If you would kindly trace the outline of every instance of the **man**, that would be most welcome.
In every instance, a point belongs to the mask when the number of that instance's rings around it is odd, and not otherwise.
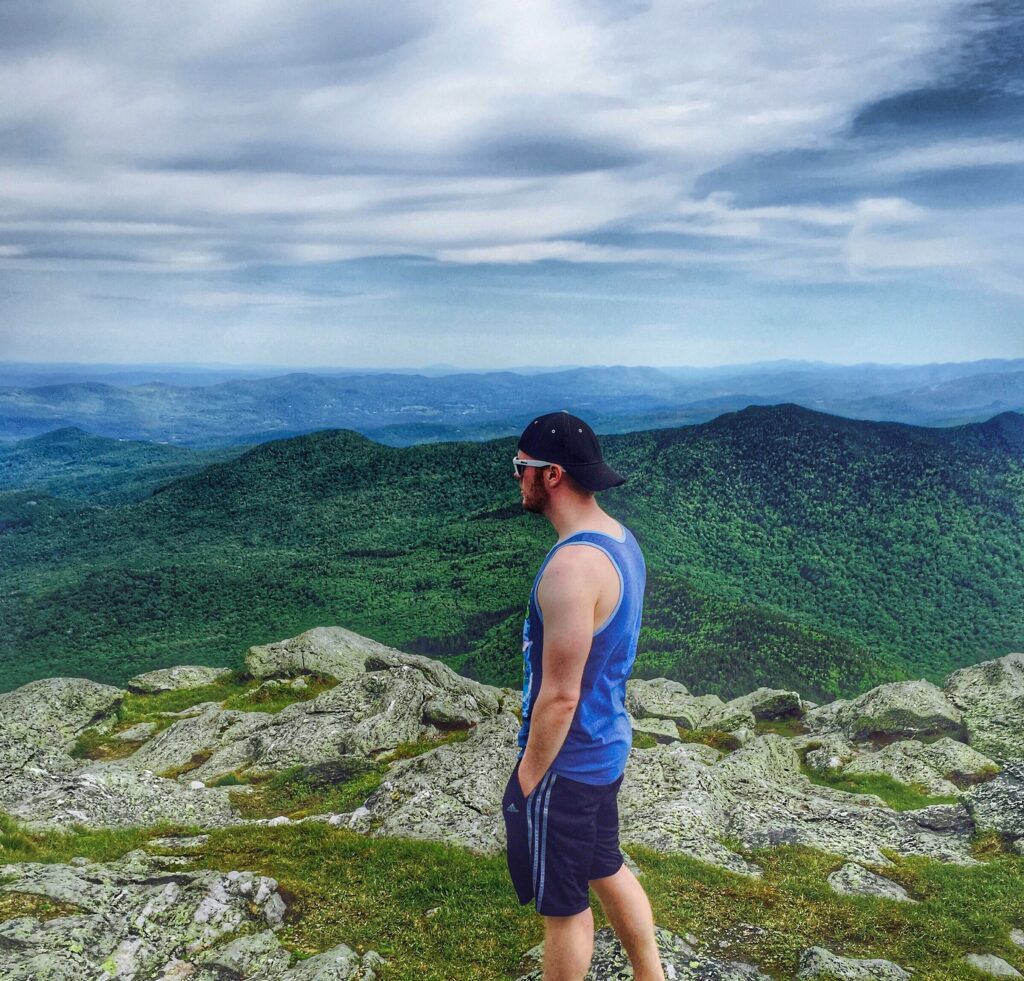
[[[631,961],[636,981],[664,981],[649,899],[619,852],[617,797],[631,743],[631,727],[625,707],[625,687],[635,656],[646,576],[643,556],[632,533],[598,506],[594,492],[623,483],[625,479],[604,462],[596,435],[584,421],[564,411],[537,417],[524,430],[513,463],[525,510],[546,516],[559,536],[536,575],[523,632],[523,720],[518,739],[521,753],[505,790],[503,805],[508,845],[508,867],[521,905],[535,900],[537,912],[545,917],[544,981],[582,981],[590,967],[594,926],[588,891],[592,887]]]

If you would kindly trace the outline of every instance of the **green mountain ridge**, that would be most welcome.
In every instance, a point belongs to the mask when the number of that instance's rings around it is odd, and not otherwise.
[[[515,685],[520,677],[519,631],[532,576],[554,538],[545,521],[522,513],[510,466],[515,440],[385,447],[346,429],[268,442],[161,486],[142,501],[106,511],[24,491],[0,493],[0,616],[11,626],[0,641],[0,688],[41,677],[72,673],[117,683],[145,669],[179,663],[235,664],[239,650],[325,624],[339,624],[396,647],[442,656],[480,680]],[[604,437],[606,457],[631,480],[601,496],[606,508],[632,528],[645,549],[651,578],[636,671],[642,677],[665,675],[728,698],[759,684],[793,687],[820,701],[907,676],[937,679],[953,668],[1024,647],[1024,465],[1020,450],[1024,419],[1018,412],[947,430],[845,419],[786,404],[750,407],[701,425]]]

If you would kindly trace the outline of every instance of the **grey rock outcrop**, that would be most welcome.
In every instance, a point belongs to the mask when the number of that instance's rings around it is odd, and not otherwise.
[[[123,690],[80,678],[49,678],[29,683],[0,696],[0,740],[21,740],[39,747],[70,750],[83,730],[112,719],[125,694]]]
[[[824,774],[837,772],[857,756],[860,751],[854,745],[843,733],[835,732],[811,739],[806,738],[792,741],[794,748],[799,749],[806,745],[811,745],[804,757],[805,764],[815,772]]]
[[[667,743],[680,741],[680,737],[676,723],[669,719],[650,718],[631,719],[631,725],[633,732],[651,736],[658,742]]]
[[[42,747],[23,738],[13,737],[0,726],[0,810],[9,810],[41,790],[48,789],[60,778],[79,770],[81,763],[59,749]]]
[[[501,812],[502,797],[517,756],[515,737],[520,723],[510,713],[502,713],[477,725],[465,741],[445,744],[427,753],[395,763],[390,769],[386,779],[358,810],[347,816],[344,822],[348,827],[378,836],[394,835],[453,843],[484,854],[496,854],[504,845],[504,823]]]
[[[986,769],[995,765],[992,760],[963,743],[944,736],[940,740],[927,744],[914,739],[903,740],[884,747],[878,751],[862,753],[842,768],[844,774],[884,773],[903,784],[921,784],[928,794],[936,796],[958,796],[961,791],[957,784],[946,778],[949,774],[969,779],[978,778]]]
[[[854,958],[839,956],[820,946],[813,946],[801,952],[796,977],[800,980],[820,977],[837,978],[846,981],[905,981],[911,977],[908,971],[891,961],[875,958]]]
[[[231,669],[192,665],[183,665],[146,672],[135,676],[126,683],[128,690],[137,693],[151,694],[177,690],[195,688],[212,684],[231,673]]]
[[[905,902],[915,902],[901,885],[876,874],[856,863],[847,863],[827,876],[827,882],[838,893],[845,895],[863,895]]]
[[[969,953],[965,955],[965,960],[978,970],[996,977],[1020,977],[1024,976],[1005,960],[999,956],[989,953]]]
[[[950,701],[960,709],[971,746],[1000,763],[1015,758],[1024,758],[1024,653],[1011,653],[1002,657],[960,669],[949,675],[944,683],[944,690]]]
[[[1024,840],[1024,759],[1011,760],[998,775],[988,782],[972,788],[963,794],[961,799],[971,815],[979,831],[995,830],[1013,842]]]
[[[161,778],[148,771],[134,771],[111,763],[97,762],[74,771],[39,780],[25,798],[8,805],[8,812],[32,828],[44,829],[82,824],[97,827],[126,827],[170,822],[210,827],[232,824],[238,820],[226,791],[216,788],[193,790],[178,782]]]
[[[855,861],[884,866],[890,864],[881,848],[890,848],[903,855],[920,855],[958,864],[980,864],[971,856],[968,841],[955,833],[945,833],[917,823],[912,812],[893,811],[872,795],[853,794],[810,783],[799,769],[799,758],[787,739],[773,734],[767,734],[726,756],[712,768],[720,783],[719,797],[729,816],[723,833],[740,838],[748,847],[761,847],[783,843],[803,844],[841,855]]]
[[[462,677],[437,661],[396,651],[367,641],[364,648],[355,643],[363,638],[339,628],[317,628],[293,640],[305,642],[289,647],[287,642],[259,649],[260,671],[289,672],[304,645],[311,644],[323,659],[334,651],[333,670],[340,674],[351,671],[347,679],[312,699],[294,703],[275,713],[226,710],[213,702],[196,707],[118,764],[161,772],[196,762],[187,777],[207,781],[236,770],[245,770],[252,776],[268,775],[292,766],[324,763],[352,753],[378,757],[404,742],[438,739],[454,728],[467,728],[497,714],[504,697],[500,690]],[[339,648],[338,631],[345,635]]]
[[[80,981],[84,978],[188,978],[192,981],[222,981],[226,978],[259,981],[344,981],[374,976],[358,973],[363,964],[371,971],[379,956],[360,958],[343,945],[292,966],[293,956],[281,947],[273,931],[282,926],[285,907],[274,879],[248,872],[182,871],[177,860],[151,856],[139,849],[112,863],[56,864],[24,863],[0,867],[0,892],[30,894],[77,907],[78,912],[46,920],[24,915],[0,923],[0,946],[5,950],[0,968],[0,981]]]
[[[207,766],[200,772],[196,769],[189,771],[190,778],[207,779],[228,772],[247,761],[246,753],[242,752],[231,753],[232,749],[242,749],[247,738],[268,724],[273,717],[268,713],[231,710],[222,709],[217,703],[203,703],[194,714],[187,715],[161,731],[128,757],[119,761],[119,765],[140,770],[148,769],[158,773],[184,767],[198,756],[218,757],[221,766]]]
[[[627,683],[626,706],[635,719],[667,719],[685,728],[715,728],[727,731],[744,726],[753,729],[755,722],[754,714],[747,708],[724,702],[719,696],[711,694],[699,696],[691,695],[685,685],[666,679],[630,679]]]
[[[655,934],[665,976],[680,981],[770,981],[771,976],[762,972],[754,965],[719,960],[698,953],[686,940],[663,928],[655,927]],[[633,976],[627,955],[610,927],[604,927],[595,932],[592,963],[584,981],[619,981]],[[529,971],[517,981],[540,981],[542,975],[543,943],[529,950],[522,959]]]
[[[878,737],[914,738],[926,735],[949,735],[955,738],[966,738],[960,711],[938,687],[924,680],[913,680],[880,685],[851,700],[838,699],[807,712],[804,718],[810,730],[821,733],[840,731],[854,741]]]
[[[801,716],[804,711],[804,704],[799,694],[794,691],[760,687],[754,691],[730,700],[725,704],[733,710],[750,712],[756,720],[765,720]]]

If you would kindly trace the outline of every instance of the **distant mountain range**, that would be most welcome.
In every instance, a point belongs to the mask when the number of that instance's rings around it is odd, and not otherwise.
[[[324,430],[262,444],[159,486],[135,503],[115,507],[104,497],[123,477],[96,478],[92,450],[116,464],[119,451],[80,432],[20,444],[23,472],[34,473],[32,489],[0,491],[0,690],[40,677],[73,674],[119,683],[141,670],[180,663],[235,664],[241,650],[326,623],[339,624],[396,647],[437,656],[480,680],[516,686],[521,678],[519,631],[531,579],[553,538],[545,521],[522,512],[509,463],[515,440],[388,448],[347,430]],[[602,495],[606,508],[636,531],[651,573],[636,676],[665,676],[729,698],[762,685],[795,688],[820,701],[904,677],[942,678],[950,669],[1024,648],[1024,415],[1012,412],[961,427],[929,428],[845,419],[786,404],[727,413],[705,424],[605,437],[606,456],[630,481]],[[142,483],[148,466],[198,465],[198,458],[146,459],[144,448],[121,443],[123,459],[140,462]],[[77,501],[47,491],[61,486],[46,461],[57,470],[77,458],[64,479],[78,485]]]
[[[607,434],[701,423],[747,406],[790,402],[838,416],[933,426],[950,426],[983,420],[1004,411],[1024,411],[1024,359],[916,366],[866,365],[845,366],[787,362],[714,368],[589,367],[533,373],[501,372],[423,375],[392,373],[335,374],[291,373],[269,377],[234,378],[189,386],[156,380],[117,385],[91,379],[28,387],[0,387],[0,440],[22,439],[72,425],[105,436],[209,448],[297,435],[325,428],[349,428],[389,445],[458,440],[481,440],[519,433],[528,416],[555,408],[570,408]]]
[[[0,443],[0,490],[37,489],[56,497],[107,506],[115,506],[134,502],[149,496],[159,487],[213,463],[235,458],[249,447],[235,446],[225,449],[201,450],[149,442],[96,436],[77,427],[66,427],[38,436],[10,443]]]

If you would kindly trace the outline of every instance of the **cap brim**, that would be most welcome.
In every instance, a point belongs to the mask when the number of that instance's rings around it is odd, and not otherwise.
[[[598,491],[621,485],[626,482],[626,478],[605,463],[599,463],[561,466],[573,477],[575,481],[587,490]]]

